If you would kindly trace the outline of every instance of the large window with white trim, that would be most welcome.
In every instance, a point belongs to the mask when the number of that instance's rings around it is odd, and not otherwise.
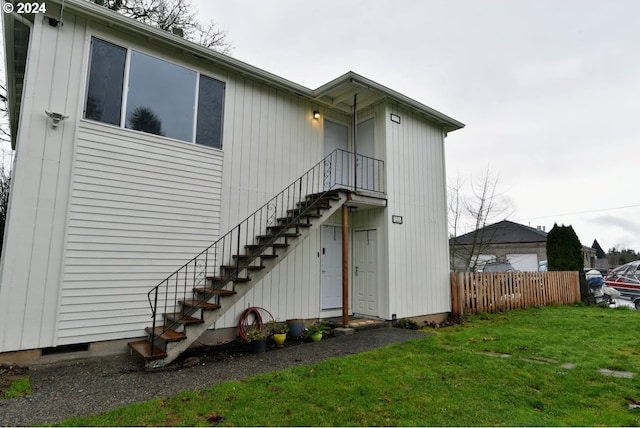
[[[123,47],[92,37],[87,94],[84,113],[84,117],[88,119],[216,148],[221,148],[225,83],[201,74],[194,70],[133,50],[128,50]]]

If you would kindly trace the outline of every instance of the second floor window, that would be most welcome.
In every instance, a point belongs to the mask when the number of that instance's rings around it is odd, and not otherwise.
[[[128,50],[120,46],[93,37],[92,41],[87,94],[84,117],[88,119],[176,139],[221,149],[223,112],[225,83],[201,74],[195,71],[134,50]]]

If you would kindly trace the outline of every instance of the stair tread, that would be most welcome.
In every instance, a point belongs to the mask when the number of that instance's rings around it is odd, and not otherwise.
[[[268,226],[267,229],[270,230],[279,230],[288,229],[296,227],[310,227],[313,225],[310,223],[285,223],[287,224],[282,224],[275,226]]]
[[[262,254],[248,255],[242,254],[244,255],[233,255],[232,258],[235,259],[241,259],[239,260],[248,259],[261,258],[268,259],[278,257],[278,255],[276,254]]]
[[[276,258],[279,256],[276,254],[263,254],[258,257],[260,257],[264,259],[271,259]]]
[[[217,282],[247,282],[251,281],[251,277],[228,277],[212,276],[208,276],[207,279],[210,280]]]
[[[200,324],[204,322],[203,320],[187,315],[186,315],[179,312],[175,313],[168,313],[164,314],[165,318],[170,321],[182,324]]]
[[[128,345],[131,349],[141,356],[144,360],[149,361],[165,358],[167,355],[167,353],[154,345],[152,349],[151,343],[147,340],[143,341],[129,342]]]
[[[293,227],[311,227],[312,225],[311,223],[297,222],[290,222],[292,218],[279,218],[278,221],[282,222],[282,227],[292,228]],[[281,227],[279,226],[270,226],[273,227]]]
[[[155,332],[152,333],[152,328],[147,326],[146,330],[148,334],[153,334],[157,337],[168,342],[175,342],[180,341],[186,338],[186,334],[182,332],[178,332],[172,329],[165,330],[165,328],[161,326],[155,328]]]
[[[195,287],[194,290],[195,292],[205,294],[214,294],[222,297],[229,296],[237,294],[237,292],[232,290],[220,289],[213,289],[210,287],[206,287],[200,286],[202,287]]]
[[[329,209],[332,207],[330,203],[331,200],[327,199],[326,200],[320,199],[316,199],[314,200],[309,200],[301,202],[299,202],[296,204],[299,208],[297,209],[307,209],[311,208],[318,209]]]
[[[301,234],[300,233],[296,233],[290,232],[292,233],[285,233],[281,235],[276,236],[271,234],[267,235],[258,235],[257,234],[256,239],[260,240],[267,239],[288,238],[296,238],[301,236]]]
[[[265,268],[267,266],[261,265],[240,265],[239,267],[235,265],[223,265],[222,268],[225,269],[231,269],[236,270],[234,269],[245,270],[243,269],[250,270],[260,270]]]
[[[280,243],[274,242],[276,243],[264,244],[249,244],[245,245],[246,250],[247,249],[255,249],[272,247],[275,248],[285,248],[289,246],[289,244],[284,243]]]
[[[286,217],[279,217],[278,220],[281,221],[291,220],[297,217],[317,218],[321,218],[322,214],[310,212],[302,212],[298,213],[292,213]]]
[[[340,199],[340,191],[334,190],[331,191],[307,195],[305,198],[306,201],[317,200],[332,200],[336,201]]]
[[[215,310],[220,308],[220,305],[212,303],[205,301],[194,299],[186,299],[177,302],[183,306],[201,309],[210,310]]]

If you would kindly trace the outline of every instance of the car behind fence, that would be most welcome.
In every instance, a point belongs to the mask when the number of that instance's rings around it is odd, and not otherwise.
[[[457,317],[468,313],[487,312],[492,312],[537,306],[556,304],[572,304],[580,301],[580,288],[578,272],[554,272],[482,272],[455,272],[451,274],[452,316]]]

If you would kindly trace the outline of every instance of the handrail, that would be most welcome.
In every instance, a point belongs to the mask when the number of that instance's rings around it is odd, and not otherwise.
[[[340,149],[336,149],[275,196],[149,291],[147,295],[152,314],[151,349],[153,353],[155,338],[194,314],[199,309],[194,305],[180,313],[180,317],[164,323],[161,333],[156,334],[159,304],[166,315],[168,308],[175,311],[179,304],[180,299],[187,300],[189,288],[193,289],[204,284],[206,290],[207,278],[211,278],[212,286],[210,292],[201,294],[201,298],[196,303],[208,302],[214,295],[216,291],[241,278],[240,273],[256,259],[260,257],[293,227],[298,230],[301,220],[308,217],[317,207],[322,196],[335,189],[354,190],[354,179],[358,184],[358,190],[381,195],[385,195],[384,161]],[[219,276],[208,276],[213,272]],[[355,164],[356,172],[351,171]]]

